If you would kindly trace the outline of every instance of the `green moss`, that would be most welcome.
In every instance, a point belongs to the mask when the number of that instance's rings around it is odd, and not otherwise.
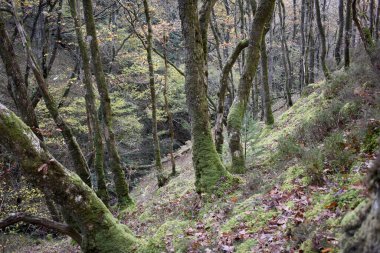
[[[195,172],[196,182],[195,180],[196,191],[199,193],[213,194],[217,194],[222,190],[220,189],[230,188],[234,185],[236,185],[239,181],[233,176],[228,172],[222,163],[218,153],[216,151],[210,132],[207,133],[201,132],[194,133],[193,152],[193,163],[195,168]]]
[[[298,178],[303,178],[304,175],[305,177],[305,169],[302,167],[298,165],[296,165],[288,168],[285,173],[285,178],[283,183],[281,187],[282,190],[287,191],[291,191],[294,187],[294,180]]]
[[[221,227],[221,232],[228,232],[232,231],[236,228],[243,222],[248,228],[248,232],[253,233],[258,231],[266,225],[268,221],[272,219],[273,217],[278,215],[278,210],[266,210],[260,206],[255,206],[257,207],[251,206],[245,210],[241,207],[234,211],[234,215]]]
[[[345,228],[356,224],[363,218],[361,217],[360,216],[360,212],[361,213],[363,209],[367,208],[369,202],[364,200],[353,210],[349,212],[345,215],[341,221],[340,225]]]
[[[302,244],[300,248],[305,253],[317,253],[319,252],[314,249],[313,243],[311,239],[309,239],[302,243]]]
[[[168,221],[163,224],[157,231],[153,237],[148,240],[147,244],[144,248],[139,250],[139,252],[143,253],[147,253],[166,252],[166,247],[165,242],[170,240],[173,246],[174,252],[186,252],[189,243],[189,239],[185,237],[185,230],[193,224],[189,221],[185,221],[173,220],[172,221]]]
[[[240,131],[242,126],[242,122],[244,117],[245,112],[245,108],[243,104],[244,103],[234,103],[231,107],[229,112],[227,120],[228,128],[231,129],[238,130]]]
[[[247,240],[240,244],[236,247],[236,253],[242,253],[251,252],[253,247],[257,244],[257,241],[254,239],[247,239]]]

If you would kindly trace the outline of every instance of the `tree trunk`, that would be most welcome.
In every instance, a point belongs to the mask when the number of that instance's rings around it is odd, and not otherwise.
[[[157,173],[158,187],[164,186],[166,182],[166,178],[165,178],[161,161],[161,156],[159,138],[157,132],[157,121],[156,98],[156,94],[154,76],[154,69],[152,57],[152,36],[153,32],[151,24],[149,9],[148,5],[147,0],[143,0],[144,8],[145,15],[148,28],[147,41],[147,50],[146,48],[149,73],[149,82],[151,98],[152,112],[152,134],[154,147],[155,161],[155,165]]]
[[[268,60],[266,48],[265,33],[262,38],[261,53],[261,67],[262,73],[263,97],[264,106],[265,118],[265,122],[267,125],[271,125],[274,123],[274,119],[272,111],[271,102],[271,98],[269,86],[268,75]]]
[[[326,79],[330,79],[331,78],[329,70],[327,66],[326,59],[327,52],[326,45],[326,40],[325,31],[323,26],[322,21],[320,10],[319,0],[315,0],[314,3],[315,8],[316,12],[316,16],[317,26],[319,31],[319,35],[321,46],[321,56],[320,54],[321,63],[324,75]]]
[[[380,0],[378,0],[377,5],[376,17],[375,24],[375,36],[377,42],[379,38],[380,20]]]
[[[164,83],[163,94],[164,98],[165,110],[166,114],[167,114],[169,126],[170,142],[170,146],[169,150],[170,154],[170,158],[172,167],[172,173],[171,171],[172,176],[176,176],[176,167],[173,147],[174,149],[174,140],[175,136],[173,120],[173,115],[171,111],[170,110],[167,93],[168,74],[168,70],[167,49],[167,37],[165,33],[164,35],[164,65],[165,69],[164,78]]]
[[[300,93],[305,85],[305,73],[306,71],[304,67],[305,67],[304,58],[305,58],[306,46],[306,39],[305,26],[306,0],[302,0],[301,7],[301,19],[300,23],[301,41],[301,46],[300,63],[300,67],[299,74],[300,72],[299,83],[299,87]]]
[[[86,94],[85,98],[86,102],[86,107],[89,123],[92,128],[90,132],[93,136],[93,148],[95,156],[95,164],[94,166],[97,178],[97,194],[103,201],[107,206],[109,198],[107,189],[106,185],[106,181],[104,167],[104,146],[102,137],[101,132],[102,130],[100,124],[99,118],[97,117],[96,100],[95,94],[92,82],[91,70],[90,65],[90,59],[88,53],[88,49],[86,44],[84,40],[83,34],[81,30],[81,19],[77,10],[78,2],[75,0],[69,0],[71,15],[74,21],[76,34],[82,60],[83,72],[84,72],[83,81],[86,88]]]
[[[8,89],[10,94],[13,99],[17,109],[20,114],[22,119],[34,132],[42,141],[43,138],[39,131],[39,127],[34,109],[28,95],[28,90],[23,78],[19,64],[18,64],[16,55],[11,41],[6,30],[5,24],[2,16],[0,16],[0,55],[2,60],[4,64],[5,70],[8,77]]]
[[[248,40],[242,40],[237,45],[225,64],[222,70],[220,81],[220,86],[218,94],[218,98],[217,113],[215,125],[215,142],[216,148],[219,154],[221,154],[224,140],[223,135],[224,116],[225,100],[226,95],[228,87],[228,83],[229,75],[232,70],[233,66],[238,58],[240,54],[248,45]]]
[[[197,0],[178,0],[179,10],[182,26],[182,32],[185,40],[186,56],[185,60],[186,64],[185,89],[188,109],[191,121],[193,156],[193,165],[195,169],[195,173],[196,181],[195,180],[196,191],[199,193],[203,192],[208,193],[216,192],[220,186],[221,181],[231,177],[223,165],[219,157],[212,139],[209,118],[207,100],[207,93],[205,81],[204,62],[204,52],[200,24],[197,11]]]
[[[286,79],[285,86],[285,95],[288,107],[291,107],[293,104],[291,96],[291,88],[293,80],[291,66],[288,47],[287,44],[285,33],[286,26],[285,25],[285,16],[286,18],[285,8],[284,4],[282,0],[278,1],[279,12],[279,16],[281,27],[281,42],[282,54],[284,69]]]
[[[380,77],[380,49],[376,45],[372,38],[371,34],[367,32],[369,28],[365,27],[363,28],[357,15],[356,4],[356,0],[353,0],[352,5],[353,16],[353,20],[357,29],[358,29],[359,35],[364,46],[366,52],[370,60],[374,70],[376,74]]]
[[[369,30],[371,36],[373,36],[374,30],[374,15],[375,5],[374,0],[370,0],[369,13],[369,21],[370,25]]]
[[[352,30],[352,19],[351,15],[352,5],[352,0],[347,0],[346,10],[345,29],[345,42],[344,59],[344,63],[346,70],[350,65],[350,42]]]
[[[117,197],[119,205],[123,208],[129,205],[133,204],[133,202],[129,195],[129,188],[125,178],[125,174],[117,148],[116,140],[112,125],[112,115],[111,102],[102,63],[101,60],[98,43],[93,12],[93,7],[92,0],[82,0],[87,33],[87,38],[90,42],[90,48],[97,86],[99,92],[102,111],[102,116],[104,124],[105,138],[110,159],[110,167],[113,173]]]
[[[12,112],[0,104],[0,136],[2,143],[15,157],[22,158],[21,162],[23,173],[27,176],[28,180],[36,186],[65,210],[70,210],[70,215],[75,221],[78,228],[77,233],[81,234],[81,241],[80,245],[83,252],[97,252],[101,253],[112,252],[119,253],[136,251],[139,242],[131,233],[126,226],[118,223],[104,204],[88,186],[75,174],[69,171],[50,155],[30,129]],[[78,240],[78,238],[74,237],[72,238]]]
[[[43,76],[42,72],[38,65],[29,43],[27,40],[27,36],[23,27],[19,19],[16,14],[15,15],[15,20],[18,32],[22,41],[23,46],[26,52],[29,66],[30,66],[39,86],[41,92],[47,108],[55,123],[60,130],[68,148],[70,154],[73,160],[73,164],[75,165],[76,171],[83,181],[91,187],[91,180],[89,170],[87,163],[78,143],[75,138],[70,127],[59,113],[57,105],[54,99],[49,92],[47,83]],[[13,1],[12,2],[14,12],[17,13],[17,9]]]
[[[379,209],[380,201],[380,184],[379,180],[380,168],[380,156],[378,155],[376,160],[371,165],[368,180],[369,178],[368,187],[369,185],[370,199],[361,204],[353,211],[345,217],[343,221],[347,220],[344,225],[344,232],[342,242],[342,253],[369,253],[380,252],[380,207]],[[347,217],[350,217],[349,221]]]
[[[272,15],[275,1],[273,0],[261,0],[259,4],[254,18],[251,27],[248,50],[247,53],[248,57],[246,59],[243,72],[239,82],[237,94],[232,105],[228,116],[227,125],[228,131],[230,138],[229,146],[232,159],[232,166],[231,171],[235,173],[244,173],[246,169],[244,155],[240,141],[242,124],[252,88],[252,84],[253,78],[256,72],[260,56],[261,44],[265,25],[270,19]]]
[[[334,54],[337,65],[339,65],[341,61],[341,49],[343,37],[344,25],[344,0],[339,0],[339,5],[338,9],[339,15],[339,27],[337,40]]]

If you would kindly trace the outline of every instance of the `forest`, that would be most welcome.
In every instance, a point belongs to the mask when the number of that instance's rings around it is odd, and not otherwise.
[[[380,253],[380,0],[0,0],[0,253],[130,253],[234,253]]]

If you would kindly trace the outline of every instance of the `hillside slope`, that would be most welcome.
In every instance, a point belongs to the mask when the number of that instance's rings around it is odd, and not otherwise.
[[[345,214],[363,204],[366,197],[366,189],[363,182],[368,166],[368,162],[374,158],[374,154],[378,147],[378,139],[380,135],[380,100],[378,83],[371,71],[361,66],[355,66],[348,73],[339,71],[334,74],[332,81],[313,84],[305,88],[303,94],[293,106],[276,119],[276,123],[271,128],[253,121],[248,124],[247,135],[247,160],[250,170],[244,175],[240,175],[241,183],[238,187],[225,191],[222,198],[199,196],[194,189],[194,172],[192,167],[190,143],[183,147],[176,159],[179,174],[171,179],[167,185],[158,190],[154,173],[149,174],[140,179],[131,193],[137,203],[135,209],[120,213],[114,209],[116,215],[133,230],[135,234],[148,243],[145,252],[290,252],[301,249],[305,252],[337,252],[341,247],[340,240],[345,223],[351,218]],[[43,241],[41,245],[19,248],[14,252],[75,252],[79,250],[77,246],[71,245],[66,239],[62,241]],[[166,165],[167,174],[170,174],[170,165]]]
[[[302,249],[306,252],[318,252],[324,248],[327,253],[339,248],[340,235],[343,227],[342,219],[347,212],[352,210],[364,200],[366,192],[363,182],[369,160],[373,159],[380,131],[379,103],[378,88],[370,70],[357,67],[348,72],[336,72],[332,81],[316,83],[307,87],[301,97],[294,106],[281,115],[273,127],[265,127],[260,123],[252,122],[248,132],[247,159],[250,169],[247,174],[241,176],[242,182],[240,186],[225,193],[223,198],[203,198],[194,193],[194,176],[191,164],[191,152],[186,153],[176,160],[181,172],[164,187],[157,190],[154,174],[148,175],[132,192],[138,207],[123,219],[138,235],[149,239],[151,252],[276,252]]]

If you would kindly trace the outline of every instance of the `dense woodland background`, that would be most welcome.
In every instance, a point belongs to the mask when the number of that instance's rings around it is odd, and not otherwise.
[[[135,0],[0,0],[0,223],[0,249],[4,252],[328,252],[379,252],[380,197],[378,152],[380,131],[379,89],[380,67],[379,41],[380,31],[380,1],[370,0]]]

